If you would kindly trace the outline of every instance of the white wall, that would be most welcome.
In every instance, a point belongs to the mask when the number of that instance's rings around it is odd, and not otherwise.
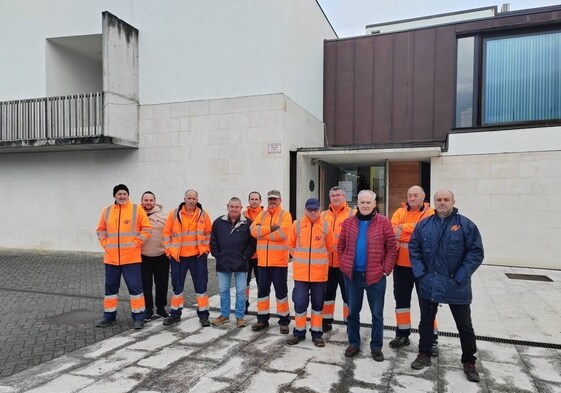
[[[285,210],[289,208],[289,151],[300,145],[317,145],[323,134],[323,123],[282,94],[140,106],[140,145],[138,150],[118,150],[14,154],[0,154],[0,181],[8,205],[4,209],[3,224],[0,228],[0,247],[59,249],[99,251],[95,231],[102,208],[112,203],[112,187],[120,182],[128,185],[133,201],[138,202],[145,189],[153,191],[166,210],[176,207],[182,200],[185,191],[190,188],[198,190],[201,202],[213,219],[225,213],[225,205],[230,197],[237,196],[246,202],[249,191],[257,190],[264,196],[269,189],[280,189]],[[270,154],[267,147],[271,143],[281,143],[281,154]]]
[[[2,64],[3,72],[0,76],[0,101],[46,96],[45,43],[46,38],[101,33],[101,12],[107,10],[139,30],[139,44],[140,104],[151,104],[267,94],[284,92],[305,109],[318,118],[322,118],[322,91],[321,87],[323,38],[336,38],[318,5],[312,0],[211,0],[169,0],[165,2],[156,2],[149,0],[62,0],[55,2],[40,0],[2,0],[0,4],[0,47],[6,53],[14,53]],[[297,66],[287,69],[294,59]]]
[[[70,95],[88,92],[98,92],[102,90],[102,65],[100,61],[96,61],[79,54],[53,42],[46,40],[46,85],[45,96],[55,96]]]
[[[469,155],[439,157],[431,159],[431,189],[435,191],[442,189],[448,189],[455,193],[456,205],[461,212],[477,224],[482,234],[485,250],[485,263],[518,266],[561,269],[561,249],[558,242],[561,237],[561,204],[558,199],[561,192],[561,151],[539,152]]]

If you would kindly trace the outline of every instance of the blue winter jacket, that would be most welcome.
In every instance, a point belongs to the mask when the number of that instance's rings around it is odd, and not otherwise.
[[[467,218],[459,214],[455,207],[452,214],[443,220],[436,214],[423,220],[416,225],[409,246],[409,251],[413,274],[418,281],[417,289],[419,297],[438,303],[451,304],[470,304],[472,300],[471,277],[474,272],[481,264],[484,258],[483,244],[480,233],[476,225]]]
[[[229,221],[226,214],[216,219],[213,224],[212,229],[210,243],[211,252],[216,259],[216,268],[217,272],[248,272],[248,263],[256,249],[256,239],[251,236],[250,229],[252,221],[241,215],[239,220],[234,225]]]

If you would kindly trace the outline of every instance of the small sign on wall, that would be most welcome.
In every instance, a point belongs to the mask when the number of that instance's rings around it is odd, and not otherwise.
[[[269,143],[268,146],[268,154],[280,154],[282,151],[282,144],[280,143]]]

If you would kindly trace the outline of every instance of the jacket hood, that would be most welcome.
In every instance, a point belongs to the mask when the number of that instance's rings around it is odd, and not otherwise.
[[[161,206],[163,205],[155,204],[153,208],[149,210],[145,210],[147,214],[151,214],[162,211],[163,207]]]

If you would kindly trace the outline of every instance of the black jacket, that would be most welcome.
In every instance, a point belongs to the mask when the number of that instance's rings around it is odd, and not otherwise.
[[[256,239],[251,236],[250,232],[250,228],[252,221],[241,215],[239,219],[234,226],[228,219],[228,215],[217,218],[213,223],[210,242],[211,253],[216,259],[216,272],[247,272],[248,268],[248,263],[256,249]]]

